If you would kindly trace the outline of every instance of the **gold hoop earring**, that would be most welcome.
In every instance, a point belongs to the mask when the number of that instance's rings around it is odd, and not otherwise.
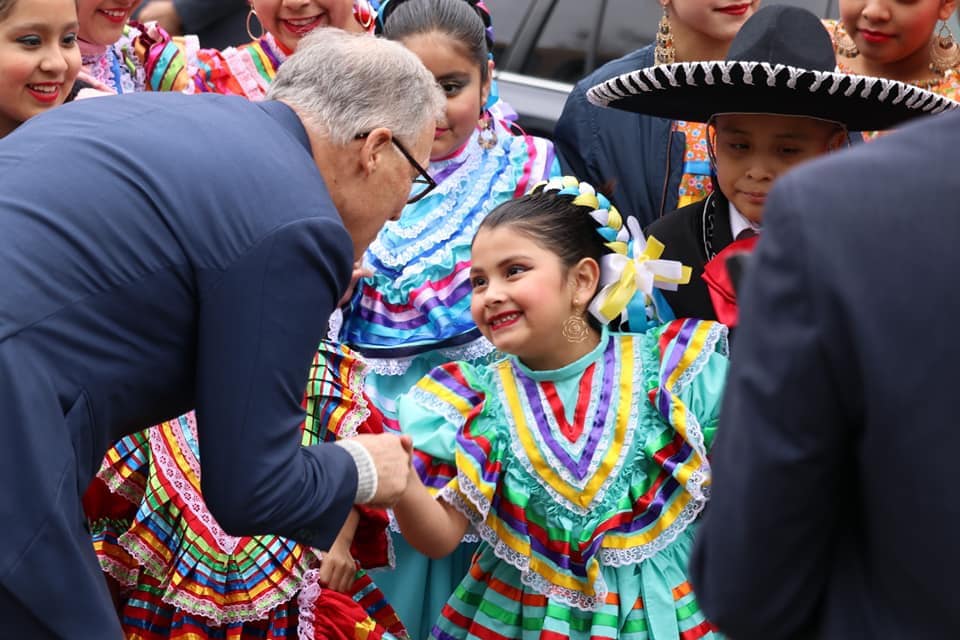
[[[498,137],[496,132],[489,112],[484,112],[478,122],[479,129],[478,140],[478,144],[484,149],[488,150],[497,146],[498,141]]]
[[[953,34],[944,20],[936,36],[932,40],[930,46],[930,63],[929,67],[932,72],[941,75],[960,64],[960,47],[955,40]]]
[[[655,59],[655,65],[671,64],[675,62],[676,52],[673,44],[672,31],[667,12],[667,6],[663,4],[663,14],[659,22],[656,36]]]
[[[841,21],[837,20],[834,24],[833,31],[833,40],[836,53],[848,58],[854,58],[858,56],[860,52],[852,38],[846,32],[841,26]]]
[[[252,41],[258,40],[264,36],[264,29],[261,23],[257,20],[260,27],[261,32],[259,36],[255,36],[252,32],[251,23],[251,19],[257,17],[257,15],[254,9],[250,9],[247,16],[246,21],[246,30],[249,36]]]
[[[569,343],[574,344],[581,343],[587,339],[589,335],[589,326],[584,318],[576,300],[573,301],[574,308],[573,312],[563,323],[561,329],[561,334]]]

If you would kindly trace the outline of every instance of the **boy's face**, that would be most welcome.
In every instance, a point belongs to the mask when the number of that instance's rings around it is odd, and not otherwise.
[[[715,117],[713,125],[716,131],[714,146],[716,173],[721,192],[746,218],[757,224],[761,223],[766,198],[776,178],[790,168],[806,160],[819,156],[841,145],[846,139],[846,133],[839,125],[807,117],[748,114],[724,114]]]

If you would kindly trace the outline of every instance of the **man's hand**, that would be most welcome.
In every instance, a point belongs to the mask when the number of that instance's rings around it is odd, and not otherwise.
[[[359,280],[366,277],[372,277],[374,274],[373,270],[363,267],[361,261],[354,262],[354,266],[350,283],[347,290],[338,303],[338,307],[342,307],[348,303],[352,297]]]
[[[376,492],[369,506],[376,508],[388,508],[394,505],[406,489],[411,463],[413,446],[412,439],[408,436],[399,436],[388,434],[373,435],[363,434],[349,439],[364,447],[373,460],[378,479]]]
[[[155,21],[165,30],[171,35],[182,35],[182,22],[180,17],[172,0],[152,0],[143,7],[137,18],[141,22],[145,23]]]

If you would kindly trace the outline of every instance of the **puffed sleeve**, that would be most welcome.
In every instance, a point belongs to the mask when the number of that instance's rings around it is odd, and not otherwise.
[[[416,452],[414,463],[425,486],[435,495],[453,504],[475,523],[482,522],[488,514],[499,479],[505,438],[497,430],[496,402],[486,368],[477,368],[465,363],[449,363],[430,371],[411,391],[400,398],[398,407],[401,430],[413,438]]]
[[[697,450],[708,451],[712,445],[719,419],[720,406],[729,364],[726,326],[716,322],[690,319],[680,319],[665,324],[654,333],[660,360],[658,387],[650,397],[660,415]]]

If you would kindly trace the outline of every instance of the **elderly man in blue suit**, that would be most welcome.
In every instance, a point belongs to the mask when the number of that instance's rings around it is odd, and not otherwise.
[[[956,328],[960,312],[959,192],[960,113],[953,112],[895,132],[878,141],[810,163],[778,181],[767,202],[763,233],[740,293],[740,324],[713,457],[713,491],[692,561],[692,581],[706,615],[736,640],[796,638],[942,640],[960,635],[957,578],[960,573],[960,502],[954,494],[960,434],[957,424],[957,373],[960,351]]]
[[[83,100],[33,119],[0,142],[0,522],[0,638],[110,639],[123,637],[85,527],[80,498],[110,443],[122,436],[196,407],[205,500],[224,529],[236,535],[275,533],[324,549],[332,542],[355,501],[389,506],[404,489],[410,443],[395,436],[362,436],[343,444],[300,448],[301,399],[309,366],[330,314],[349,285],[353,264],[386,220],[397,217],[412,191],[431,187],[423,172],[443,101],[432,76],[413,55],[396,43],[324,29],[322,37],[307,38],[282,68],[267,102],[251,103],[235,97],[144,94]]]

